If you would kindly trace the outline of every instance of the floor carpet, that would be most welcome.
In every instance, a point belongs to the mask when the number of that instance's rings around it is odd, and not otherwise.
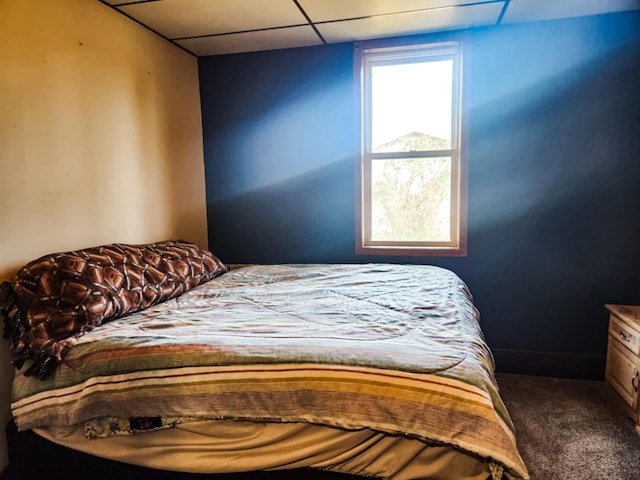
[[[532,480],[640,480],[640,437],[635,431],[633,422],[609,406],[603,382],[514,375],[510,374],[498,374],[497,379],[500,386],[500,392],[515,424],[520,452],[529,470]]]

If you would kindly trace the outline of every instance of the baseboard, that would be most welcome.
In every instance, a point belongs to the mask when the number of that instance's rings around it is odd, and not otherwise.
[[[532,351],[492,348],[496,363],[496,370],[500,373],[510,373],[528,375],[594,380],[604,380],[605,365],[606,355],[561,353],[555,352]]]

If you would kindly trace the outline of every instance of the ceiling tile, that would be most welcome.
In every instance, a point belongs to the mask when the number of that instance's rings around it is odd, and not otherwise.
[[[311,26],[298,26],[268,30],[203,37],[180,40],[175,42],[198,56],[226,54],[307,46],[323,44]]]
[[[105,3],[106,3],[110,5],[117,5],[127,3],[132,3],[132,2],[125,0],[102,0],[104,4]],[[141,0],[139,1],[143,1],[145,0]]]
[[[502,7],[502,2],[489,3],[450,7],[404,13],[375,16],[352,20],[316,24],[316,26],[327,42],[332,43],[423,33],[495,24],[499,17]]]
[[[501,23],[509,23],[533,21],[591,15],[627,10],[640,9],[640,0],[565,0],[561,1],[555,0],[511,0]]]
[[[448,6],[452,6],[479,2],[470,0],[350,0],[297,0],[310,18],[312,22],[352,19],[371,16],[406,12],[418,10],[426,10]],[[498,1],[496,0],[484,0],[488,1]],[[501,5],[505,2],[500,1]]]
[[[146,1],[148,0],[99,0],[110,5],[115,6],[125,4],[137,3],[141,3]]]
[[[277,27],[308,24],[308,22],[292,0],[162,0],[158,1],[125,5],[116,8],[168,38],[172,39]]]

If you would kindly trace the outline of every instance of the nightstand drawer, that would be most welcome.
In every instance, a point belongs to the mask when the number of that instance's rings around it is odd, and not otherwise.
[[[619,341],[621,345],[622,345],[631,351],[635,355],[640,356],[640,332],[639,332],[617,318],[611,317],[609,324],[609,334]]]
[[[607,381],[616,391],[625,402],[631,407],[635,409],[638,404],[638,386],[640,382],[639,364],[640,360],[628,350],[620,345],[618,338],[609,335],[606,368],[606,377]]]

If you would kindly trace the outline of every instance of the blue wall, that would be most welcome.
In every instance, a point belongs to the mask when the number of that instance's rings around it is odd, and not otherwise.
[[[483,328],[501,371],[587,378],[603,378],[608,318],[604,303],[640,303],[640,11],[585,18],[483,28],[472,31],[469,163],[469,252],[466,258],[367,257],[354,255],[354,177],[357,142],[354,108],[353,45],[347,44],[201,58],[200,68],[210,249],[229,263],[344,262],[430,263],[452,269],[469,284],[482,315]]]

